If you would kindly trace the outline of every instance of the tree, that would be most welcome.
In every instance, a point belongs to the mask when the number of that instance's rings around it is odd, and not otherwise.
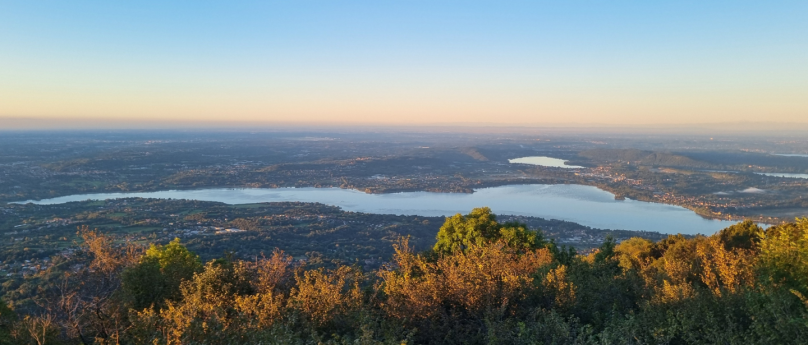
[[[41,339],[46,339],[51,327],[60,327],[67,337],[89,344],[94,341],[109,342],[118,342],[128,325],[128,305],[121,303],[119,291],[122,272],[136,263],[142,252],[141,247],[129,242],[117,243],[114,238],[84,225],[77,230],[82,239],[81,250],[76,256],[80,260],[89,260],[89,265],[79,264],[77,269],[64,272],[59,279],[46,289],[42,289],[38,295],[37,302],[43,309],[44,315],[23,320],[28,333]]]
[[[496,221],[496,215],[487,207],[473,209],[470,213],[464,216],[460,214],[447,218],[437,235],[437,242],[433,248],[436,253],[450,254],[459,251],[464,251],[471,246],[482,246],[502,239],[510,248],[522,250],[531,250],[549,246],[540,232],[529,230],[526,225],[516,222],[508,222],[501,224]]]
[[[11,338],[11,332],[13,324],[16,321],[17,317],[14,311],[6,305],[2,298],[0,298],[0,345],[7,344],[11,343],[6,341]]]
[[[751,220],[747,220],[743,222],[733,225],[721,230],[718,235],[720,239],[724,244],[727,250],[731,250],[735,248],[748,249],[752,249],[756,247],[760,240],[760,236],[763,232],[763,229],[761,228]]]
[[[201,259],[181,244],[180,239],[176,238],[165,246],[159,245],[152,245],[141,258],[139,263],[125,271],[122,278],[124,290],[132,299],[135,308],[140,309],[152,306],[163,306],[165,299],[174,300],[180,297],[180,284],[185,280],[190,280],[194,274],[202,269]]]
[[[595,254],[594,259],[596,263],[602,263],[613,258],[615,255],[615,248],[617,244],[615,240],[611,235],[607,235],[605,240],[598,249],[598,250]]]
[[[635,269],[639,270],[651,260],[651,248],[653,245],[653,241],[638,237],[633,237],[622,242],[615,247],[615,251],[619,260],[621,266],[624,270]]]
[[[760,252],[758,257],[759,263],[759,273],[764,282],[774,286],[780,286],[798,291],[802,295],[808,294],[808,218],[797,219],[797,223],[785,224],[769,228],[761,235],[759,246]]]

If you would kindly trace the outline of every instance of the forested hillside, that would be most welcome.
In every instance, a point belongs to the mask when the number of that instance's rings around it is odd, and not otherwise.
[[[710,168],[717,168],[717,165],[703,161],[698,161],[685,156],[671,153],[640,150],[636,149],[591,149],[580,152],[579,156],[587,158],[595,162],[603,163],[604,162],[619,162],[643,165],[656,166],[678,167],[701,168],[705,169]]]
[[[34,304],[0,303],[0,344],[499,344],[808,344],[808,223],[807,219],[763,229],[749,221],[733,225],[710,237],[671,236],[658,242],[635,238],[618,243],[609,238],[598,250],[583,256],[547,240],[543,233],[518,222],[499,222],[487,207],[445,219],[432,250],[415,253],[405,237],[396,241],[394,256],[378,270],[364,271],[358,265],[311,269],[278,249],[253,260],[240,260],[228,256],[203,262],[178,239],[164,245],[145,246],[119,241],[87,227],[80,228],[81,252],[41,273]]]

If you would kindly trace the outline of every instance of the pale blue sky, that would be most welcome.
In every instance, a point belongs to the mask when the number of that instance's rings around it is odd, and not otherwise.
[[[449,123],[543,124],[646,124],[745,121],[808,122],[808,1],[749,2],[569,1],[549,2],[349,1],[230,2],[194,1],[0,1],[0,117],[172,120],[422,124]]]

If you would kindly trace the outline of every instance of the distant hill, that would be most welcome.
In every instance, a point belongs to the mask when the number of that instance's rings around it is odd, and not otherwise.
[[[779,172],[802,173],[808,172],[808,158],[781,156],[763,153],[730,151],[705,151],[701,152],[682,152],[681,154],[697,161],[707,161],[725,166],[729,170],[746,170],[752,166],[769,168],[767,170]]]
[[[629,162],[633,164],[649,165],[654,166],[682,167],[695,168],[716,168],[715,164],[696,160],[681,155],[664,152],[658,152],[633,149],[591,149],[579,153],[579,156],[584,157],[596,162]]]
[[[488,161],[489,159],[475,148],[471,147],[467,148],[461,148],[460,151],[464,154],[469,156],[476,160],[481,161]]]

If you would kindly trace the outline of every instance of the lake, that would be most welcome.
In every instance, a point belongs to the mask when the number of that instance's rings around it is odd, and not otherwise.
[[[773,154],[778,156],[793,157],[799,157],[808,158],[808,154]]]
[[[566,168],[575,169],[580,168],[584,168],[583,166],[565,165],[565,160],[561,159],[543,156],[532,156],[530,157],[525,157],[513,159],[509,159],[509,163],[525,164],[542,166],[547,167]]]
[[[387,194],[368,194],[354,190],[331,188],[225,189],[176,190],[149,192],[94,194],[73,195],[31,202],[38,204],[57,204],[75,201],[138,197],[145,198],[165,198],[223,202],[229,204],[296,201],[305,202],[316,202],[338,206],[347,211],[383,214],[394,214],[432,216],[446,216],[458,213],[467,213],[474,207],[489,206],[496,214],[532,216],[570,221],[595,228],[656,231],[664,233],[711,234],[734,223],[729,221],[707,220],[682,207],[631,200],[615,200],[612,194],[591,186],[575,185],[512,185],[480,189],[471,194],[459,193],[410,192]]]
[[[768,176],[778,177],[789,178],[793,178],[808,179],[808,174],[790,173],[755,173],[758,174]]]

